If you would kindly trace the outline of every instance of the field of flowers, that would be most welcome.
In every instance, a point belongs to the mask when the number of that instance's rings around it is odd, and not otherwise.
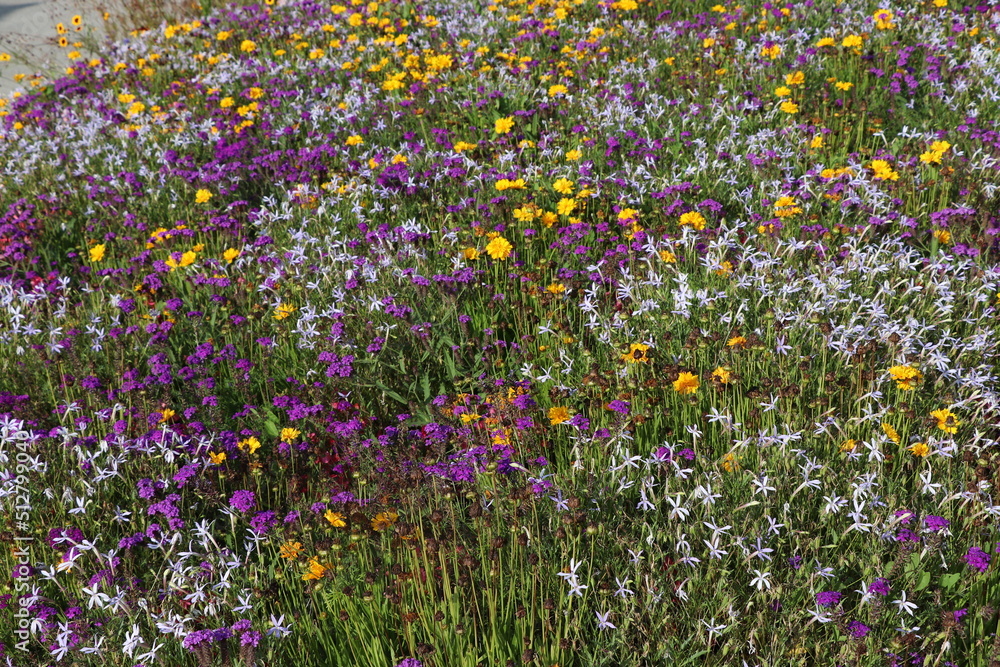
[[[30,76],[0,107],[0,661],[7,665],[400,667],[778,665],[1000,665],[1000,497],[1000,238],[1000,11],[987,2],[822,0],[733,4],[640,0],[267,1],[205,11],[200,18],[141,31],[91,52],[67,37],[68,67],[57,77]]]

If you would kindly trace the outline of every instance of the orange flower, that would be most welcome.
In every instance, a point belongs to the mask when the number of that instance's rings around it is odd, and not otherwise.
[[[673,383],[673,387],[676,392],[680,394],[692,394],[696,393],[699,387],[699,381],[697,376],[688,372],[682,372]]]
[[[565,407],[553,407],[548,410],[548,416],[551,425],[556,425],[568,421],[570,417],[569,409]]]

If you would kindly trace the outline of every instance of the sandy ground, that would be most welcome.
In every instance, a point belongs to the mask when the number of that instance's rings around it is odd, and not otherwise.
[[[89,31],[98,40],[102,39],[101,27],[103,20],[92,11],[84,11],[79,1],[65,0],[0,0],[0,52],[11,55],[10,61],[0,63],[0,97],[7,97],[12,90],[27,86],[27,81],[16,83],[14,77],[17,73],[32,74],[37,73],[44,74],[61,73],[68,63],[67,53],[73,49],[58,47],[56,25],[62,22],[68,31],[65,35],[71,43],[84,41],[83,36]],[[84,19],[81,32],[77,32],[71,23],[72,16],[81,14]],[[81,47],[79,51],[85,55],[90,53]]]

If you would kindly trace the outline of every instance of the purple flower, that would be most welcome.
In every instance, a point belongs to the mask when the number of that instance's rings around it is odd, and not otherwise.
[[[275,512],[268,510],[257,514],[250,522],[252,528],[257,532],[263,534],[267,533],[279,523]]]
[[[524,410],[531,409],[537,405],[530,395],[524,394],[520,394],[513,399],[513,405],[519,409]]]
[[[231,626],[231,630],[235,633],[236,632],[243,632],[251,629],[252,625],[251,621],[248,619],[241,619],[235,623]]]
[[[245,646],[250,645],[254,647],[257,647],[262,637],[262,633],[252,630],[247,632],[242,633],[240,637],[240,645]]]
[[[630,407],[630,403],[625,401],[619,400],[612,400],[606,407],[611,410],[619,413],[624,415],[628,414]]]
[[[832,591],[825,591],[817,594],[816,597],[817,604],[825,608],[829,608],[835,606],[840,602],[842,595],[840,592]]]
[[[534,425],[533,419],[530,417],[520,417],[515,420],[515,427],[520,430],[531,429]]]
[[[978,570],[981,573],[987,570],[991,561],[991,556],[983,550],[977,547],[971,547],[962,559],[967,563],[970,568]]]
[[[864,638],[869,633],[871,629],[870,627],[859,621],[853,621],[848,626],[848,631],[853,638],[858,639]]]
[[[423,663],[415,658],[405,658],[394,667],[423,667]]]
[[[197,474],[199,465],[191,463],[182,467],[172,478],[178,487],[183,487],[189,479]]]
[[[902,509],[894,512],[894,517],[902,517],[899,523],[906,525],[910,524],[913,521],[914,513],[908,510]]]
[[[924,520],[927,529],[932,532],[938,532],[948,528],[950,524],[948,520],[940,516],[934,515],[928,515]]]
[[[890,582],[884,578],[876,578],[869,587],[870,592],[885,596],[889,594],[890,590]]]
[[[241,512],[248,512],[254,508],[255,504],[255,496],[254,492],[244,490],[240,490],[235,492],[229,501],[229,505],[233,508]]]

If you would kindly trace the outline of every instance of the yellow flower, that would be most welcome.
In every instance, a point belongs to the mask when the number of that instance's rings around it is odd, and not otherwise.
[[[360,145],[364,143],[363,138],[359,135],[350,135],[344,143],[348,146],[353,146]]]
[[[642,343],[632,343],[628,351],[622,354],[622,360],[628,363],[635,363],[648,362],[649,358],[646,354],[650,346]]]
[[[566,292],[566,288],[563,284],[559,283],[551,283],[546,289],[547,292],[553,294],[561,294]]]
[[[557,205],[557,214],[564,216],[568,216],[576,209],[576,201],[569,198],[561,198]]]
[[[874,172],[874,178],[878,180],[898,180],[899,174],[892,169],[890,164],[883,160],[874,160],[870,166]]]
[[[801,71],[797,71],[786,75],[785,80],[787,85],[803,85],[805,81],[805,74]]]
[[[691,211],[681,215],[679,223],[681,225],[689,225],[698,230],[702,230],[706,225],[706,220],[701,214],[695,211]]]
[[[843,452],[850,452],[855,450],[857,444],[856,440],[850,439],[840,445],[839,449]]]
[[[553,407],[548,410],[548,417],[551,425],[557,425],[568,421],[570,417],[569,409],[565,407]]]
[[[720,366],[715,369],[711,374],[711,377],[715,378],[719,383],[724,384],[729,384],[731,380],[731,372],[728,368]]]
[[[948,141],[935,141],[930,145],[930,150],[942,154],[946,152],[950,149],[951,145]]]
[[[378,513],[372,521],[372,528],[377,531],[381,531],[393,525],[398,518],[398,514],[394,511],[389,510],[389,511]]]
[[[582,155],[582,151],[578,149],[573,149],[565,153],[565,157],[567,161],[576,161],[581,159]]]
[[[835,42],[834,38],[827,37],[825,38],[821,38],[816,44],[816,48],[820,48],[828,46],[834,46]]]
[[[676,263],[676,256],[671,251],[667,250],[661,250],[659,253],[661,260],[666,263]]]
[[[927,444],[920,442],[921,443],[916,443],[907,449],[916,457],[926,457],[929,453],[929,448]]]
[[[256,437],[252,436],[239,442],[237,446],[241,450],[248,450],[251,455],[255,453],[262,445]]]
[[[863,42],[863,38],[858,35],[849,35],[843,39],[841,43],[843,47],[854,48],[858,48],[862,46]]]
[[[216,36],[216,41],[224,41],[228,39],[232,35],[232,31],[219,31]]]
[[[290,427],[286,427],[281,430],[280,436],[280,440],[283,442],[290,442],[294,440],[301,435],[301,431]]]
[[[505,134],[511,131],[514,125],[513,116],[507,116],[509,117],[500,118],[495,121],[494,129],[497,134]]]
[[[480,255],[479,251],[475,248],[471,247],[468,247],[463,250],[463,256],[468,260],[473,261],[478,259]]]
[[[326,570],[325,566],[319,562],[318,558],[314,557],[311,557],[309,563],[307,572],[302,576],[302,580],[316,580],[322,578]]]
[[[792,90],[785,86],[780,86],[774,90],[774,94],[778,97],[786,97],[791,95]]]
[[[852,82],[842,81],[836,81],[835,86],[838,90],[849,91],[854,85]]]
[[[761,51],[761,55],[770,59],[773,60],[779,56],[781,52],[781,45],[773,44],[771,45],[762,47]]]
[[[280,546],[280,557],[291,560],[295,559],[302,552],[303,545],[299,542],[287,541]]]
[[[296,307],[291,305],[282,303],[276,308],[275,313],[273,317],[277,320],[282,320],[288,317],[293,312],[298,309]]]
[[[331,510],[327,510],[324,515],[324,517],[333,527],[338,528],[346,527],[345,516],[342,514]]]
[[[696,393],[699,387],[699,381],[697,376],[688,372],[682,372],[673,383],[673,387],[676,392],[680,394],[692,394]]]
[[[926,151],[919,156],[920,161],[925,164],[940,164],[943,154],[935,151]]]
[[[214,465],[220,465],[226,460],[227,456],[225,452],[221,452],[217,453],[213,452],[209,452],[210,461]]]
[[[568,94],[568,88],[564,85],[560,84],[555,84],[548,88],[548,97],[554,97],[558,95],[564,95]]]
[[[891,425],[887,423],[882,423],[882,428],[886,435],[889,439],[898,444],[900,440],[900,437],[896,429]]]
[[[909,390],[913,390],[922,379],[922,374],[918,369],[905,365],[898,365],[888,369],[888,371],[897,384],[897,388],[905,391]]]
[[[505,179],[498,180],[495,185],[496,190],[503,191],[510,189],[525,189],[526,183],[522,177],[515,180]]]
[[[946,433],[953,434],[957,433],[957,427],[961,425],[954,414],[949,409],[940,409],[931,412],[930,415],[936,420],[938,428]]]
[[[639,215],[636,209],[629,208],[625,208],[618,213],[617,218],[620,222],[633,221],[633,222],[637,220]]]
[[[727,347],[745,347],[747,342],[746,338],[738,335],[731,338],[727,341]]]
[[[880,30],[888,30],[893,28],[896,26],[892,22],[894,16],[892,12],[886,9],[879,9],[873,16],[876,26]]]
[[[571,195],[574,187],[574,182],[565,178],[559,178],[554,182],[552,187],[556,192],[565,195]]]
[[[254,41],[248,39],[242,41],[240,47],[241,51],[246,52],[252,52],[256,49],[256,45]]]
[[[240,250],[229,248],[223,253],[223,257],[227,263],[231,263],[242,254]]]
[[[790,217],[802,212],[802,208],[796,205],[797,203],[794,197],[788,196],[782,196],[774,203],[775,211],[775,215],[780,218]]]
[[[462,151],[473,150],[477,147],[477,144],[462,141],[458,141],[453,146],[453,150],[457,152],[461,153]]]
[[[940,229],[935,229],[932,234],[935,239],[937,239],[940,244],[945,245],[950,245],[952,239],[952,235],[948,230]]]
[[[533,205],[527,205],[527,206],[516,208],[513,211],[514,218],[519,221],[524,222],[530,222],[536,217],[536,210]]]
[[[208,202],[212,198],[213,194],[209,190],[205,189],[200,189],[196,192],[195,201],[200,204]]]
[[[726,472],[731,472],[735,470],[739,470],[740,466],[737,461],[737,457],[731,452],[724,455],[722,464],[723,468]]]
[[[103,258],[105,254],[105,244],[100,244],[90,248],[89,253],[90,261],[95,263],[100,262]]]
[[[493,260],[505,260],[511,254],[513,246],[502,236],[496,236],[486,247],[486,251]]]
[[[780,106],[781,111],[789,114],[793,114],[798,113],[799,109],[798,105],[793,102],[789,101],[784,101]]]
[[[159,418],[159,423],[163,423],[167,421],[177,413],[174,410],[167,408],[162,410],[160,420]]]

